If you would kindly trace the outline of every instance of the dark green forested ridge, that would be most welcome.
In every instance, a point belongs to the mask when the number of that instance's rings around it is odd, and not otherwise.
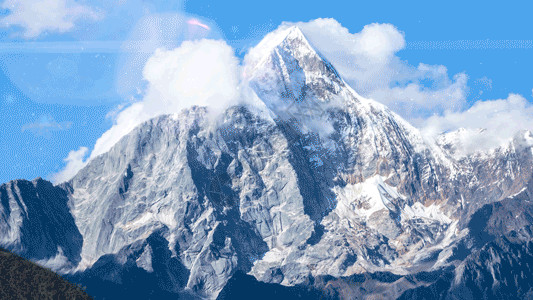
[[[11,299],[93,299],[85,293],[82,288],[65,280],[65,279],[48,269],[39,266],[27,260],[0,248],[0,299],[6,300]]]

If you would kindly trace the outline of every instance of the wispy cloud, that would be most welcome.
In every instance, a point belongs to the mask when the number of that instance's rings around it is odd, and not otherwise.
[[[123,41],[81,41],[49,42],[34,41],[18,42],[6,42],[0,43],[0,53],[52,53],[56,54],[79,53],[139,53],[152,54],[155,49],[153,48],[147,48],[146,45],[153,42],[153,40],[125,40]],[[157,42],[163,44],[173,44],[177,42],[173,40],[163,40]]]
[[[463,134],[464,142],[462,140],[463,152],[467,153],[494,148],[504,144],[518,131],[523,130],[528,130],[533,131],[533,105],[526,100],[522,95],[510,94],[508,98],[502,99],[482,101],[478,101],[471,107],[465,111],[447,112],[445,114],[431,117],[424,121],[422,128],[422,132],[429,137],[434,137],[441,133],[453,131],[462,128],[469,130],[471,134]]]
[[[22,126],[22,132],[28,131],[32,133],[37,136],[49,136],[52,132],[57,131],[68,130],[72,126],[72,122],[68,121],[60,122],[55,121],[53,117],[49,115],[43,115],[33,123],[29,123]]]
[[[0,7],[10,12],[0,20],[0,24],[5,27],[9,27],[14,26],[22,28],[22,36],[28,39],[35,38],[45,32],[57,32],[62,33],[72,30],[77,22],[82,19],[96,20],[101,18],[102,14],[96,10],[88,6],[77,3],[75,0],[42,0],[38,1],[18,0],[5,0]]]

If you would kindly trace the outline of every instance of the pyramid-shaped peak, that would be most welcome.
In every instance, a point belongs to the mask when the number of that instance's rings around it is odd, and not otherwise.
[[[289,26],[291,27],[280,28],[266,35],[264,39],[251,49],[247,55],[246,60],[248,65],[256,65],[270,55],[277,49],[282,48],[289,50],[295,54],[297,53],[308,54],[312,53],[317,54],[316,50],[311,45],[300,28],[297,26]]]
[[[292,26],[285,30],[285,39],[294,39],[299,38],[297,39],[302,39],[306,40],[305,36],[301,30],[298,26]]]
[[[259,45],[264,44],[264,46],[269,46],[273,48],[282,44],[286,41],[291,40],[298,40],[306,42],[308,45],[308,42],[304,34],[301,29],[297,26],[291,26],[286,28],[280,28],[271,33],[267,35]]]
[[[256,47],[252,48],[246,58],[245,76],[261,100],[274,112],[279,116],[289,115],[293,117],[298,115],[304,118],[320,117],[319,111],[324,111],[324,107],[330,105],[330,101],[341,99],[337,95],[342,92],[349,93],[342,79],[334,68],[309,42],[300,28],[296,26],[286,27],[282,27],[267,35]]]

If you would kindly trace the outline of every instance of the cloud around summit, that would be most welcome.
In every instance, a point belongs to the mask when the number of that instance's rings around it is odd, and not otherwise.
[[[299,27],[313,45],[332,63],[343,78],[360,94],[384,104],[420,129],[430,140],[442,133],[457,130],[461,128],[472,129],[484,129],[484,134],[471,136],[470,142],[464,144],[467,152],[490,149],[506,143],[519,130],[533,130],[533,105],[520,95],[510,94],[506,99],[486,100],[478,100],[469,106],[467,99],[469,87],[467,74],[461,73],[451,75],[445,66],[424,64],[412,66],[398,56],[398,52],[405,48],[406,44],[405,34],[393,25],[373,23],[365,26],[360,32],[351,33],[337,21],[333,19],[318,19],[307,22],[292,23],[288,22],[281,25],[278,31],[294,25]],[[485,77],[474,83],[492,86],[492,81]]]
[[[193,41],[185,41],[178,47],[172,50],[158,49],[148,60],[143,70],[143,78],[148,84],[143,99],[129,106],[117,114],[114,125],[98,139],[90,156],[92,158],[108,151],[120,138],[128,133],[141,123],[159,115],[178,112],[184,108],[194,105],[209,106],[214,110],[220,110],[239,99],[240,83],[240,66],[232,48],[225,41],[204,39]]]
[[[361,95],[383,103],[406,119],[416,124],[418,119],[427,117],[435,113],[442,113],[448,110],[458,110],[465,107],[467,91],[467,75],[463,73],[450,75],[446,67],[441,65],[420,64],[414,67],[399,57],[397,53],[406,47],[405,33],[391,24],[372,23],[365,26],[360,32],[351,33],[337,21],[333,19],[317,19],[308,22],[290,23],[284,23],[281,27],[294,25],[299,26],[312,44],[333,64],[344,79]]]
[[[277,30],[296,25],[302,30],[312,45],[334,65],[344,79],[360,94],[384,104],[419,128],[428,136],[433,137],[442,132],[455,130],[459,128],[486,128],[485,140],[479,144],[492,147],[511,137],[517,129],[533,129],[531,104],[524,98],[518,95],[511,95],[506,99],[476,102],[469,110],[467,105],[468,77],[463,73],[450,75],[445,66],[422,64],[412,66],[398,56],[398,52],[405,48],[406,43],[405,34],[391,24],[368,24],[360,32],[352,33],[334,19],[317,19],[308,22],[292,23],[283,23]],[[169,49],[161,48],[155,51],[144,66],[142,73],[146,85],[141,99],[115,114],[114,125],[98,139],[89,157],[91,159],[107,151],[121,138],[142,122],[161,114],[176,113],[182,109],[194,105],[210,106],[215,111],[242,100],[244,87],[241,77],[244,66],[235,55],[235,50],[222,40],[202,40],[183,41],[178,47]],[[75,175],[74,169],[86,165],[85,154],[81,149],[69,156],[66,174]],[[510,118],[516,121],[512,127],[502,125]],[[54,178],[68,179],[67,175]]]

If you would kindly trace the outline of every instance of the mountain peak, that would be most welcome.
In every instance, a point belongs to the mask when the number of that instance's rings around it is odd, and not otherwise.
[[[267,35],[256,47],[252,48],[246,58],[245,75],[258,95],[278,116],[287,114],[291,116],[302,115],[309,117],[320,110],[321,103],[329,103],[345,86],[344,82],[330,63],[320,55],[307,39],[301,29],[295,26],[281,28]]]
[[[256,68],[277,50],[276,49],[290,48],[294,51],[300,51],[304,50],[307,52],[316,53],[315,48],[314,50],[299,27],[295,26],[291,26],[287,28],[280,28],[270,33],[257,45],[250,50],[246,58],[247,62],[247,65]],[[294,46],[298,46],[295,49]]]
[[[283,32],[285,36],[284,40],[291,40],[298,39],[307,41],[306,37],[305,36],[299,27],[295,26],[292,26],[283,31]]]

